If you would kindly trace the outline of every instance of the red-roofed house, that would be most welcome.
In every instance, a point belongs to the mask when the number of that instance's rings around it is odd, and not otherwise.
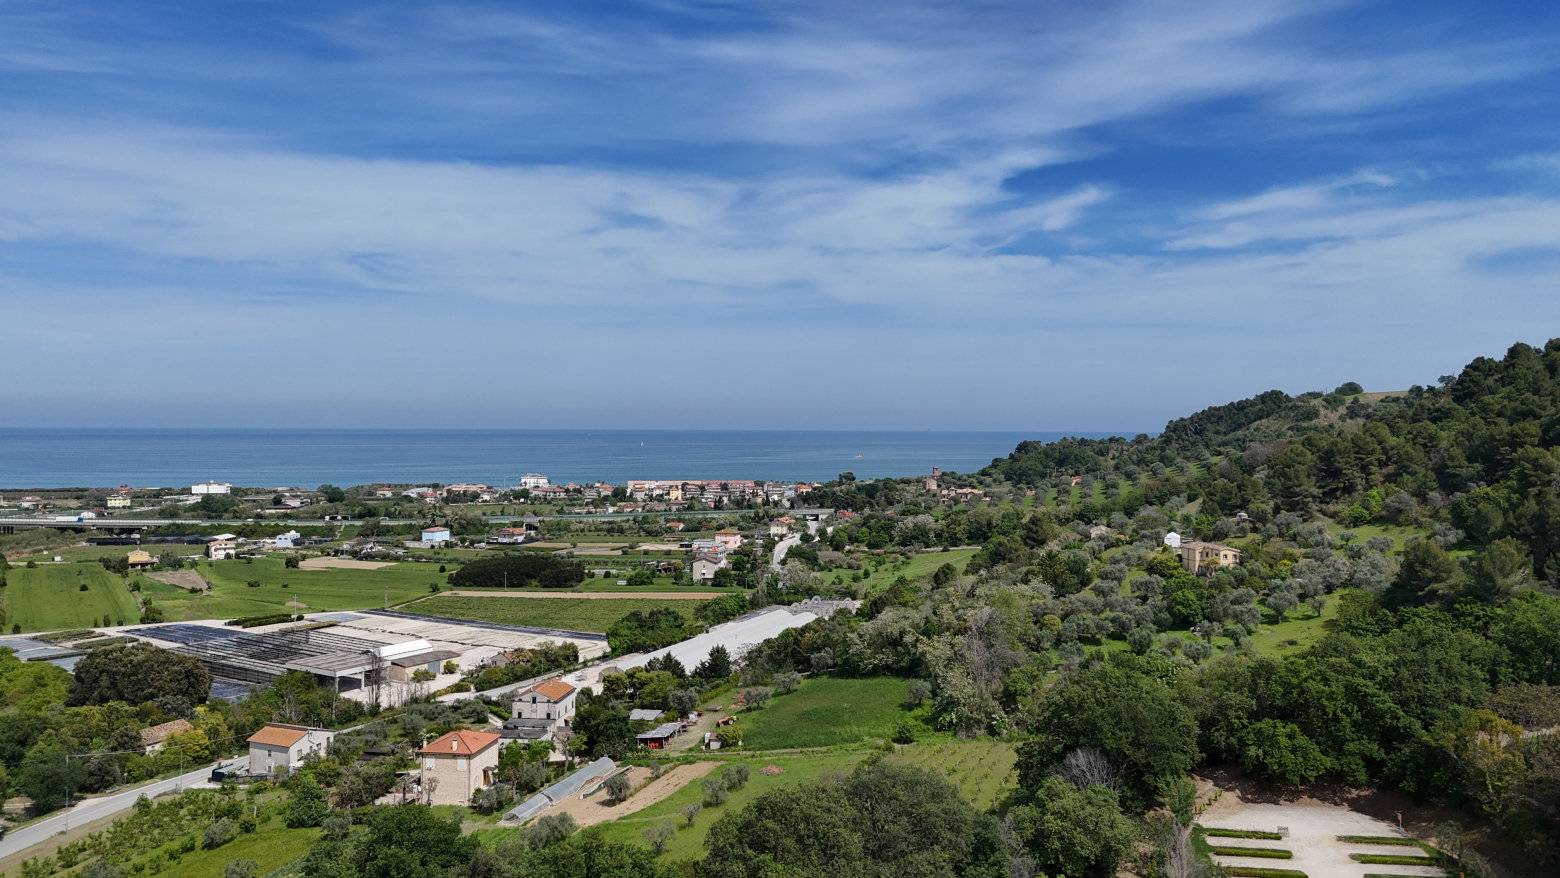
[[[468,805],[475,791],[492,784],[494,772],[498,763],[501,736],[495,732],[461,729],[450,732],[435,739],[417,752],[422,765],[423,802],[430,805]]]
[[[555,677],[516,693],[512,707],[512,716],[517,718],[540,719],[562,721],[573,715],[577,691],[575,687]]]
[[[301,765],[305,756],[312,754],[319,756],[324,755],[335,733],[331,730],[270,722],[248,738],[249,748],[250,775],[267,776],[277,769],[290,770]]]

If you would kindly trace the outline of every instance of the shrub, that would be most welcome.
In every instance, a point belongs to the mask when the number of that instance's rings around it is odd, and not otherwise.
[[[1309,878],[1306,873],[1296,870],[1271,868],[1236,866],[1238,867],[1224,867],[1224,871],[1232,878]]]
[[[901,719],[896,725],[892,734],[892,742],[899,744],[912,744],[916,739],[916,731],[913,723],[907,719]]]
[[[1389,845],[1419,847],[1420,843],[1415,839],[1393,836],[1375,836],[1341,835],[1336,838],[1341,842],[1359,844]],[[1206,834],[1212,835],[1211,831]]]
[[[729,798],[729,788],[723,776],[705,777],[702,783],[703,803],[704,807],[714,807],[724,804]]]
[[[542,816],[525,830],[522,836],[524,843],[532,849],[541,849],[563,840],[576,831],[578,827],[572,816],[565,814]]]
[[[209,825],[203,834],[203,847],[207,849],[214,849],[230,842],[236,833],[236,824],[231,819],[221,818]]]
[[[642,835],[649,844],[654,854],[658,857],[663,851],[665,846],[676,834],[675,825],[670,821],[663,821],[652,825],[643,830]]]
[[[721,776],[724,780],[728,789],[734,791],[739,789],[746,784],[750,776],[749,766],[739,763],[727,764],[723,769]]]
[[[776,694],[787,694],[799,687],[802,679],[800,675],[793,671],[784,671],[774,675],[771,682]]]
[[[242,859],[228,863],[224,870],[223,878],[259,878],[259,867],[255,860]]]
[[[604,785],[604,790],[613,802],[620,803],[626,800],[631,789],[631,784],[626,773],[619,773],[608,779]]]

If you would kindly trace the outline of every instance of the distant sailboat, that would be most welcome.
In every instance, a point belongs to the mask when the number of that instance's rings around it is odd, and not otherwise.
[[[856,454],[855,457],[857,459],[861,459],[863,456],[860,454]]]

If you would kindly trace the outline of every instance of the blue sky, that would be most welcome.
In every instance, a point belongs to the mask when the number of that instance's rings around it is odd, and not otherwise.
[[[1171,417],[1269,389],[1402,388],[1560,332],[1560,12],[1555,3],[1304,2],[638,3],[12,2],[0,6],[0,306],[8,379],[0,400],[9,425],[877,428],[1155,430]]]

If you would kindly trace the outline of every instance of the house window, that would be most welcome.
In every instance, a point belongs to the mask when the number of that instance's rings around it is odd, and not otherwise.
[[[432,771],[435,767],[435,761],[432,757],[425,760],[425,770]]]
[[[459,771],[465,771],[467,767],[467,760],[463,757],[458,757],[456,761],[456,769]]]

